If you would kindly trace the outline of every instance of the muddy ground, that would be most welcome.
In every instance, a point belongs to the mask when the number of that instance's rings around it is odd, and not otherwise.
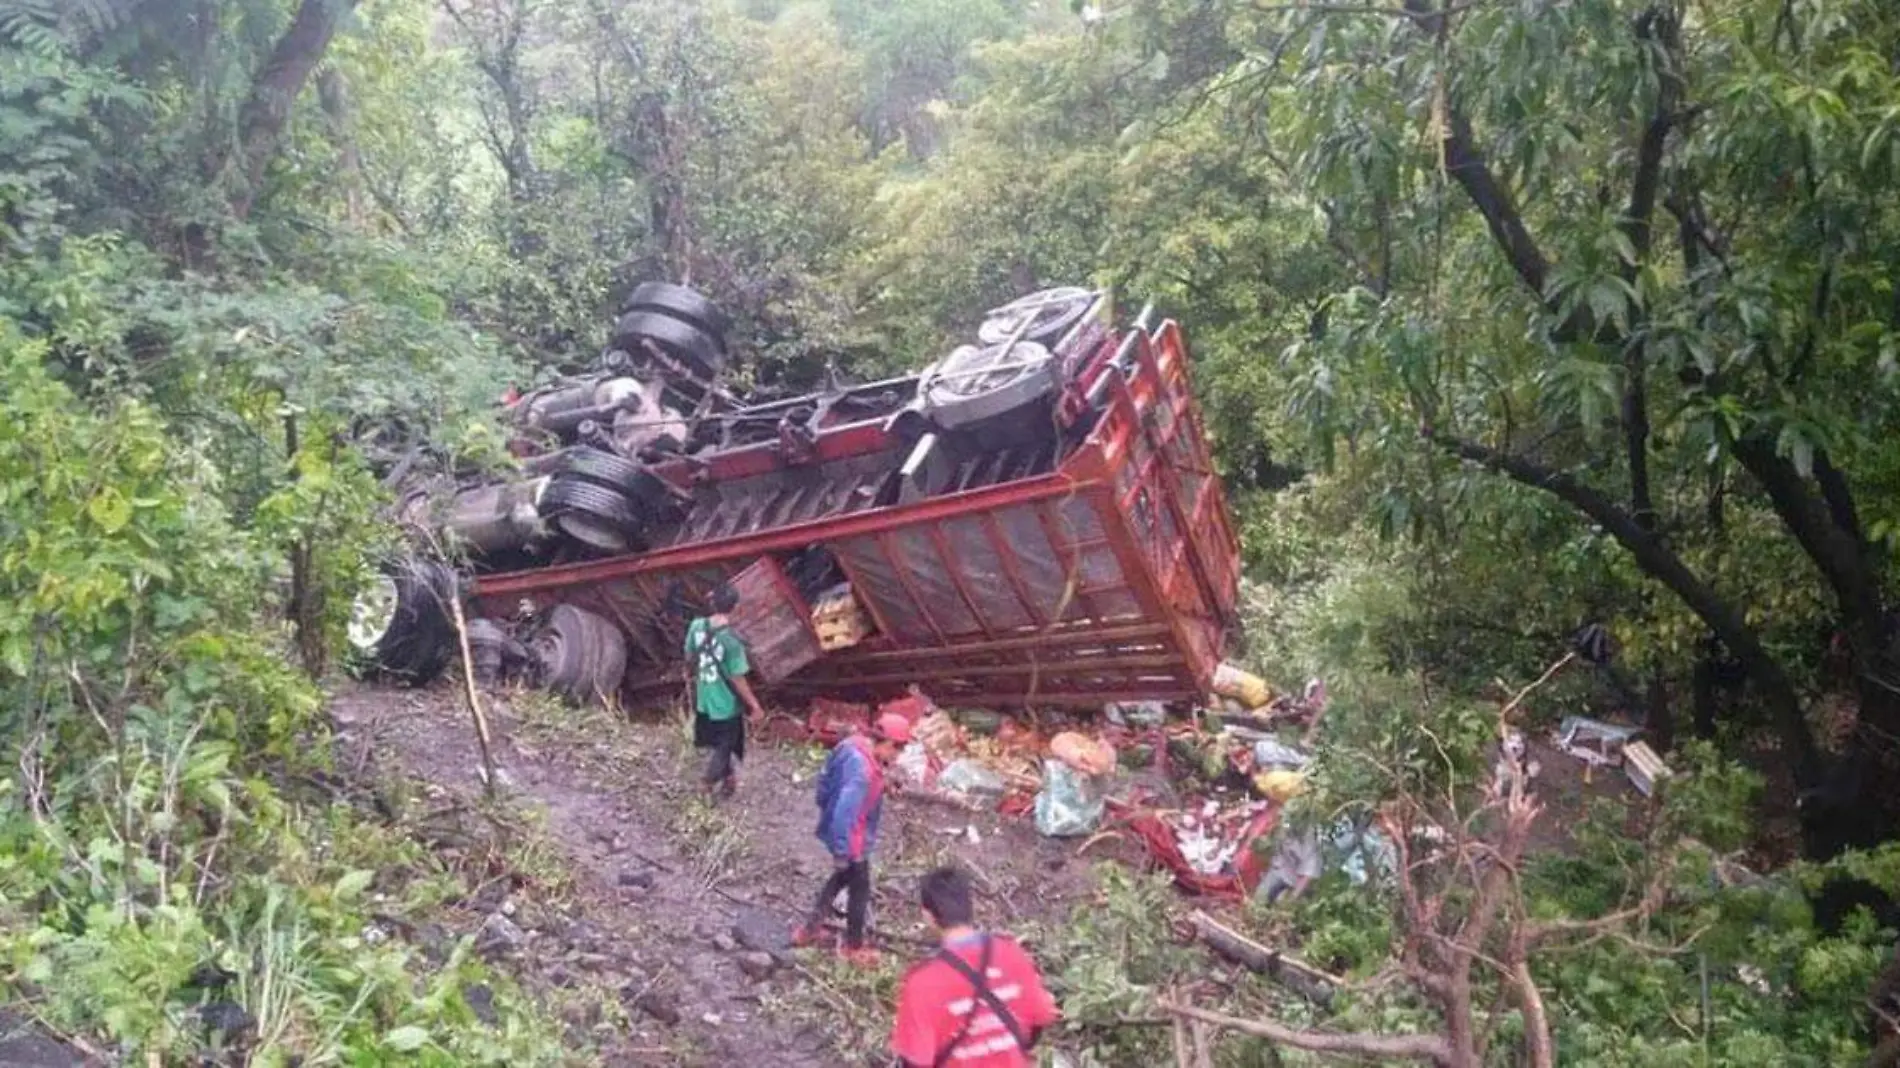
[[[752,744],[739,797],[715,807],[695,796],[696,762],[681,721],[665,716],[629,717],[559,705],[538,694],[491,695],[486,706],[505,809],[533,814],[541,860],[499,878],[453,910],[454,935],[474,931],[481,951],[514,970],[566,1017],[577,1048],[594,1047],[609,1064],[834,1066],[858,1061],[888,1018],[825,953],[784,951],[784,938],[829,871],[829,859],[814,836],[813,780],[824,754],[813,746]],[[976,872],[984,921],[1003,929],[1047,929],[1091,896],[1100,844],[1078,859],[1079,843],[1043,839],[1027,819],[975,814],[899,794],[886,805],[876,863],[873,923],[894,966],[927,952],[913,888],[920,873],[951,858]],[[426,810],[467,813],[480,809],[482,760],[460,687],[441,684],[419,692],[345,684],[330,703],[339,736],[339,771],[409,795]],[[452,828],[431,844],[454,853],[461,846]]]

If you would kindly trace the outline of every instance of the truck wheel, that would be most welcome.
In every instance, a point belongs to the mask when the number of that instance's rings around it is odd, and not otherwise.
[[[477,682],[483,685],[492,685],[502,680],[505,671],[508,648],[511,640],[505,627],[495,620],[486,618],[467,619],[467,636],[471,660],[471,670]]]
[[[676,518],[681,510],[681,502],[667,482],[643,464],[600,449],[578,447],[567,450],[564,460],[564,475],[611,490],[625,498],[638,518],[642,531],[665,519]]]
[[[917,388],[924,414],[935,424],[946,429],[962,428],[1022,409],[1054,393],[1057,384],[1053,358],[1048,349],[1037,342],[1020,341],[1013,345],[961,346],[924,373]]]
[[[709,378],[718,374],[725,364],[724,342],[718,336],[695,325],[659,312],[637,310],[624,314],[616,325],[613,344],[637,353],[640,340],[650,341],[676,360]]]
[[[554,607],[531,646],[541,668],[541,681],[544,688],[575,702],[604,702],[617,693],[625,671],[626,657],[625,639],[613,625],[601,616],[565,603]]]
[[[421,686],[437,677],[452,658],[456,644],[448,598],[458,596],[456,573],[442,565],[410,558],[393,564],[355,600],[348,635],[361,675]]]
[[[566,451],[562,463],[562,472],[565,476],[578,479],[624,493],[646,473],[639,464],[603,450],[584,446],[577,446]]]
[[[573,539],[592,548],[611,553],[627,552],[643,546],[644,519],[623,493],[572,476],[562,475],[551,479],[538,504],[540,514]]]
[[[622,312],[643,311],[659,312],[692,325],[714,336],[723,336],[730,328],[730,319],[717,305],[696,291],[686,287],[663,282],[648,282],[637,286],[630,292],[622,307]]]
[[[1022,327],[1021,340],[1036,342],[1046,346],[1054,345],[1063,335],[1086,315],[1096,296],[1095,291],[1081,287],[1058,287],[1033,293],[991,311],[978,329],[978,338],[985,346],[1005,343]]]

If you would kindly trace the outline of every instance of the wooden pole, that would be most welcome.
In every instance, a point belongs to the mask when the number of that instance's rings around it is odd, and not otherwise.
[[[493,760],[489,730],[474,678],[471,652],[466,629],[466,623],[458,592],[452,590],[449,597],[452,617],[458,638],[465,693],[475,726],[482,764],[485,794],[491,799],[495,796],[496,772]]]

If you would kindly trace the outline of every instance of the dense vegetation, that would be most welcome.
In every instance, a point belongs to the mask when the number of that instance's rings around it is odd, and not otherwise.
[[[414,440],[474,461],[496,451],[483,409],[504,388],[593,357],[621,293],[648,277],[690,281],[733,311],[751,384],[805,386],[833,362],[850,373],[923,364],[952,327],[1031,287],[1091,279],[1186,323],[1221,464],[1246,521],[1254,661],[1277,678],[1329,677],[1341,746],[1364,755],[1329,768],[1322,796],[1343,805],[1473,783],[1496,721],[1491,679],[1532,679],[1585,623],[1609,629],[1615,656],[1553,685],[1565,709],[1625,708],[1675,750],[1684,777],[1647,843],[1592,825],[1576,855],[1525,868],[1520,910],[1542,920],[1614,913],[1664,882],[1676,889],[1642,928],[1530,955],[1562,1064],[1847,1064],[1867,1055],[1866,993],[1893,941],[1863,914],[1819,931],[1794,881],[1712,886],[1714,856],[1748,848],[1759,867],[1796,853],[1895,887],[1892,846],[1900,799],[1900,639],[1892,564],[1900,528],[1900,11],[1878,0],[1388,0],[1370,5],[1143,0],[1084,7],[1026,0],[0,0],[0,694],[11,783],[0,809],[0,961],[14,1001],[50,1025],[128,1054],[200,1051],[201,966],[233,968],[265,1058],[372,1063],[379,1050],[456,1063],[529,1063],[556,1048],[525,1001],[479,1027],[461,994],[485,969],[363,936],[372,868],[419,872],[391,892],[431,895],[451,878],[323,789],[318,692],[351,596],[384,540],[367,452]],[[1133,1011],[1172,968],[1132,886],[1065,953],[1077,1013]],[[1278,921],[1365,976],[1405,965],[1390,933],[1406,912],[1340,884]],[[1385,984],[1349,1002],[1330,1027],[1434,1032],[1448,1017],[1431,993]],[[1489,977],[1504,1011],[1490,1057],[1507,1063],[1527,1028],[1502,976]]]

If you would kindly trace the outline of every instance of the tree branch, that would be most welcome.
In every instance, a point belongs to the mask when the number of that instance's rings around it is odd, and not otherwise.
[[[1632,277],[1650,251],[1652,239],[1652,220],[1660,186],[1664,149],[1675,120],[1675,114],[1681,91],[1681,81],[1676,68],[1676,56],[1680,47],[1680,33],[1674,15],[1666,10],[1652,6],[1636,19],[1635,32],[1639,41],[1658,43],[1661,47],[1662,57],[1657,94],[1650,118],[1638,145],[1635,173],[1622,227],[1636,251],[1635,261],[1627,265],[1626,277]]]
[[[1775,714],[1784,741],[1795,758],[1797,779],[1805,784],[1819,781],[1820,757],[1807,728],[1793,684],[1738,610],[1698,577],[1656,534],[1643,528],[1634,517],[1593,488],[1577,480],[1501,450],[1438,434],[1427,426],[1422,432],[1429,441],[1451,454],[1490,467],[1527,486],[1547,491],[1591,518],[1626,549],[1643,572],[1666,586],[1706,623],[1754,677]]]
[[[1532,976],[1528,962],[1520,959],[1514,963],[1509,979],[1524,1019],[1525,1045],[1529,1068],[1552,1068],[1555,1062],[1550,1028],[1542,996]]]
[[[1858,538],[1848,529],[1842,529],[1827,503],[1816,497],[1792,461],[1781,456],[1765,434],[1750,431],[1731,443],[1731,452],[1765,490],[1776,513],[1819,570],[1839,602],[1841,610],[1854,625],[1874,627],[1881,615],[1878,587]],[[1835,472],[1836,491],[1843,495],[1840,503],[1852,518],[1851,498],[1846,496],[1846,485]],[[1817,448],[1817,460],[1823,456]]]
[[[1813,463],[1814,474],[1835,525],[1858,542],[1864,541],[1853,496],[1844,476],[1833,464],[1826,452],[1816,452]]]
[[[1624,349],[1625,386],[1621,404],[1621,416],[1630,488],[1631,517],[1644,531],[1653,533],[1658,525],[1648,464],[1647,445],[1651,431],[1647,410],[1647,345],[1640,340],[1634,340]]]
[[[1497,181],[1476,141],[1468,119],[1460,108],[1448,104],[1444,140],[1445,169],[1459,184],[1480,213],[1515,273],[1541,302],[1545,299],[1549,262],[1530,234],[1509,192]],[[1408,0],[1409,7],[1420,0]]]
[[[1441,1037],[1433,1035],[1383,1035],[1367,1033],[1335,1033],[1288,1028],[1268,1020],[1251,1020],[1210,1011],[1160,998],[1156,1003],[1163,1012],[1263,1038],[1305,1051],[1428,1061],[1443,1063],[1449,1059],[1450,1049]]]
[[[1652,114],[1639,142],[1631,194],[1621,226],[1635,253],[1622,270],[1626,281],[1633,281],[1651,252],[1653,232],[1653,217],[1661,179],[1664,151],[1673,122],[1681,85],[1674,62],[1680,43],[1679,28],[1672,13],[1652,6],[1637,18],[1635,30],[1638,40],[1661,45],[1659,84]],[[1626,460],[1629,471],[1631,511],[1636,522],[1649,532],[1656,530],[1656,516],[1646,449],[1651,432],[1647,409],[1647,347],[1639,338],[1624,347],[1625,385],[1622,407]]]

